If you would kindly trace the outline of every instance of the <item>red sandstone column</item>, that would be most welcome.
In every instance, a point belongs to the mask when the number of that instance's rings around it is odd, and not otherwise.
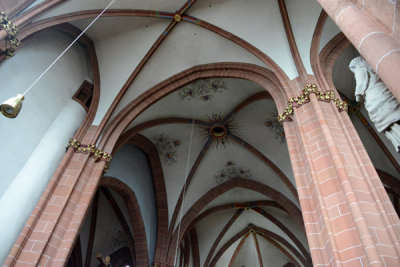
[[[343,112],[339,113],[334,104],[318,101],[314,95],[310,95],[312,101],[295,110],[293,121],[284,123],[287,142],[298,191],[308,240],[314,266],[400,266],[400,221],[368,156],[347,114]]]
[[[83,220],[102,176],[105,163],[104,161],[97,162],[87,154],[77,153],[69,148],[61,163],[46,189],[12,249],[3,266],[64,266],[78,234]],[[86,134],[82,141],[83,144],[91,144],[96,131],[98,127],[92,126]]]
[[[375,71],[398,100],[400,101],[400,77],[399,73],[400,67],[400,44],[387,31],[383,26],[379,24],[368,14],[359,8],[356,1],[344,0],[317,0],[328,14],[335,22],[349,40]]]

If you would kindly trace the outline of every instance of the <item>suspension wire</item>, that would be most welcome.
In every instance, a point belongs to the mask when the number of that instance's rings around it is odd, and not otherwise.
[[[58,60],[62,57],[77,40],[89,29],[108,8],[117,0],[112,0],[102,11],[102,12],[98,14],[98,15],[75,39],[56,59],[50,64],[47,68],[28,88],[23,94],[24,97],[36,83],[43,77]]]
[[[255,233],[250,234],[252,235],[254,250],[254,259],[257,259],[254,262],[254,266],[256,267],[257,265],[258,267],[257,262],[259,263],[257,248],[256,245],[257,247],[257,243],[256,238],[257,238]]]
[[[186,184],[188,176],[189,167],[191,151],[192,141],[193,137],[194,121],[194,116],[193,114],[192,121],[191,134],[190,138],[188,155],[187,160],[186,168],[184,185],[183,190],[183,194],[182,203],[180,209],[180,216],[178,226],[178,231],[176,247],[175,258],[175,266],[177,266],[179,241],[181,226],[181,222],[184,204],[186,191]]]

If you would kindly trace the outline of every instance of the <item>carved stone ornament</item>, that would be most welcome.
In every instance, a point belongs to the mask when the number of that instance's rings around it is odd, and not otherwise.
[[[0,11],[0,28],[6,31],[7,33],[7,37],[5,38],[6,50],[6,59],[8,59],[14,55],[16,48],[20,46],[20,42],[16,37],[18,33],[18,29],[16,25],[11,21],[10,21],[5,13]]]
[[[69,144],[67,148],[70,147],[76,152],[88,154],[92,157],[96,159],[96,161],[105,161],[106,163],[105,167],[104,168],[104,172],[107,172],[112,158],[111,154],[98,150],[96,146],[93,144],[86,145],[82,145],[77,139],[70,139]]]
[[[302,94],[297,97],[291,98],[288,103],[284,111],[278,115],[278,120],[281,124],[286,121],[291,121],[291,118],[294,114],[294,108],[298,108],[310,101],[309,95],[312,93],[316,95],[317,99],[320,101],[328,102],[333,101],[340,112],[347,111],[348,106],[347,103],[335,97],[334,91],[329,91],[323,92],[318,90],[317,86],[314,84],[308,84],[302,89]]]
[[[349,68],[354,73],[356,81],[355,97],[357,102],[364,102],[365,107],[368,112],[370,118],[378,132],[383,132],[395,147],[396,151],[399,152],[400,142],[400,104],[390,91],[384,84],[379,77],[362,57],[355,57],[350,63]]]

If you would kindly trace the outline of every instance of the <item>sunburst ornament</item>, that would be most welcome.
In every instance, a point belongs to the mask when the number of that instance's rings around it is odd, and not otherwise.
[[[213,141],[215,141],[217,148],[221,146],[223,147],[227,144],[229,144],[229,134],[236,134],[239,127],[237,123],[236,123],[232,117],[226,120],[222,119],[220,114],[211,113],[211,115],[207,115],[208,121],[208,126],[201,125],[200,135],[205,139],[212,138]]]

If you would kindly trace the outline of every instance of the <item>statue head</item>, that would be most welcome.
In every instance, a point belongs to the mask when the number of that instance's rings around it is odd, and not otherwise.
[[[356,81],[355,97],[357,102],[360,102],[364,96],[366,90],[368,85],[369,75],[368,73],[372,70],[371,69],[367,62],[360,56],[351,60],[350,64],[349,65],[349,69],[354,73]]]
[[[349,69],[354,73],[355,73],[356,69],[363,68],[370,68],[369,64],[360,56],[351,60],[349,65]]]

